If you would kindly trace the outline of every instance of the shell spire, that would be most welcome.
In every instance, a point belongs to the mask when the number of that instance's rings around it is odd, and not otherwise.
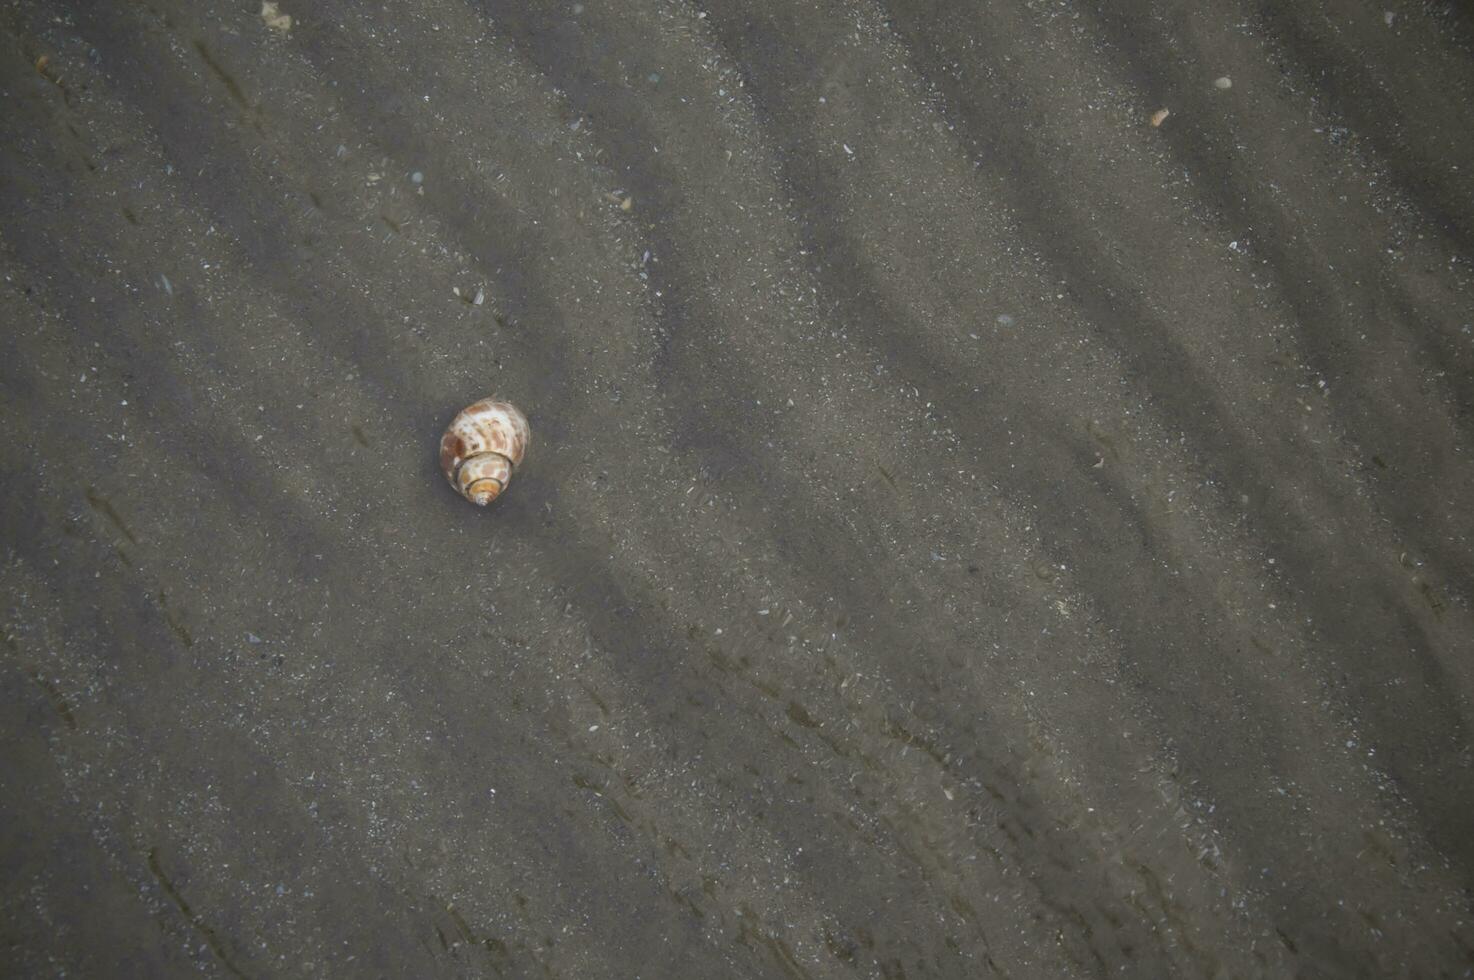
[[[524,414],[510,403],[487,398],[466,407],[454,418],[442,437],[440,445],[440,465],[449,482],[465,498],[481,506],[487,506],[504,491],[513,474],[520,466],[530,442],[530,426]]]

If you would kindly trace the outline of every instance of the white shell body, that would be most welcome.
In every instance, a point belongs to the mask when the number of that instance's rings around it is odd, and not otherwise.
[[[489,399],[484,399],[465,408],[453,419],[442,438],[440,448],[440,465],[452,486],[465,498],[481,506],[489,504],[501,494],[522,461],[530,441],[530,426],[524,414],[510,403]]]

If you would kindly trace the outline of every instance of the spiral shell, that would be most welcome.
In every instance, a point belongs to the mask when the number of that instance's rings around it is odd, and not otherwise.
[[[521,463],[530,441],[530,426],[524,414],[510,403],[489,399],[483,399],[463,409],[452,421],[441,439],[440,450],[441,467],[452,486],[465,498],[481,506],[488,505],[500,495]]]

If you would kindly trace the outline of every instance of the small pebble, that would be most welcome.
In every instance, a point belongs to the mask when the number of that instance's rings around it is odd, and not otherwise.
[[[1215,87],[1221,90],[1226,90],[1232,88],[1232,82],[1230,78],[1226,76],[1223,76],[1216,79],[1214,82]]]
[[[1015,322],[1015,318],[1007,313],[996,316],[996,322],[999,326],[1006,327],[1012,326]]]
[[[412,173],[410,178],[412,182],[417,185],[423,183],[424,177],[422,172],[417,171]]]
[[[1150,118],[1151,125],[1154,127],[1160,127],[1170,114],[1169,109],[1163,108],[1153,112]]]

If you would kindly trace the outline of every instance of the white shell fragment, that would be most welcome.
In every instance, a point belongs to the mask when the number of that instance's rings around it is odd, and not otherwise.
[[[442,437],[440,448],[440,465],[452,486],[465,498],[481,506],[487,506],[500,495],[521,463],[530,441],[530,426],[524,414],[510,403],[489,399],[483,399],[463,409],[452,421]]]

